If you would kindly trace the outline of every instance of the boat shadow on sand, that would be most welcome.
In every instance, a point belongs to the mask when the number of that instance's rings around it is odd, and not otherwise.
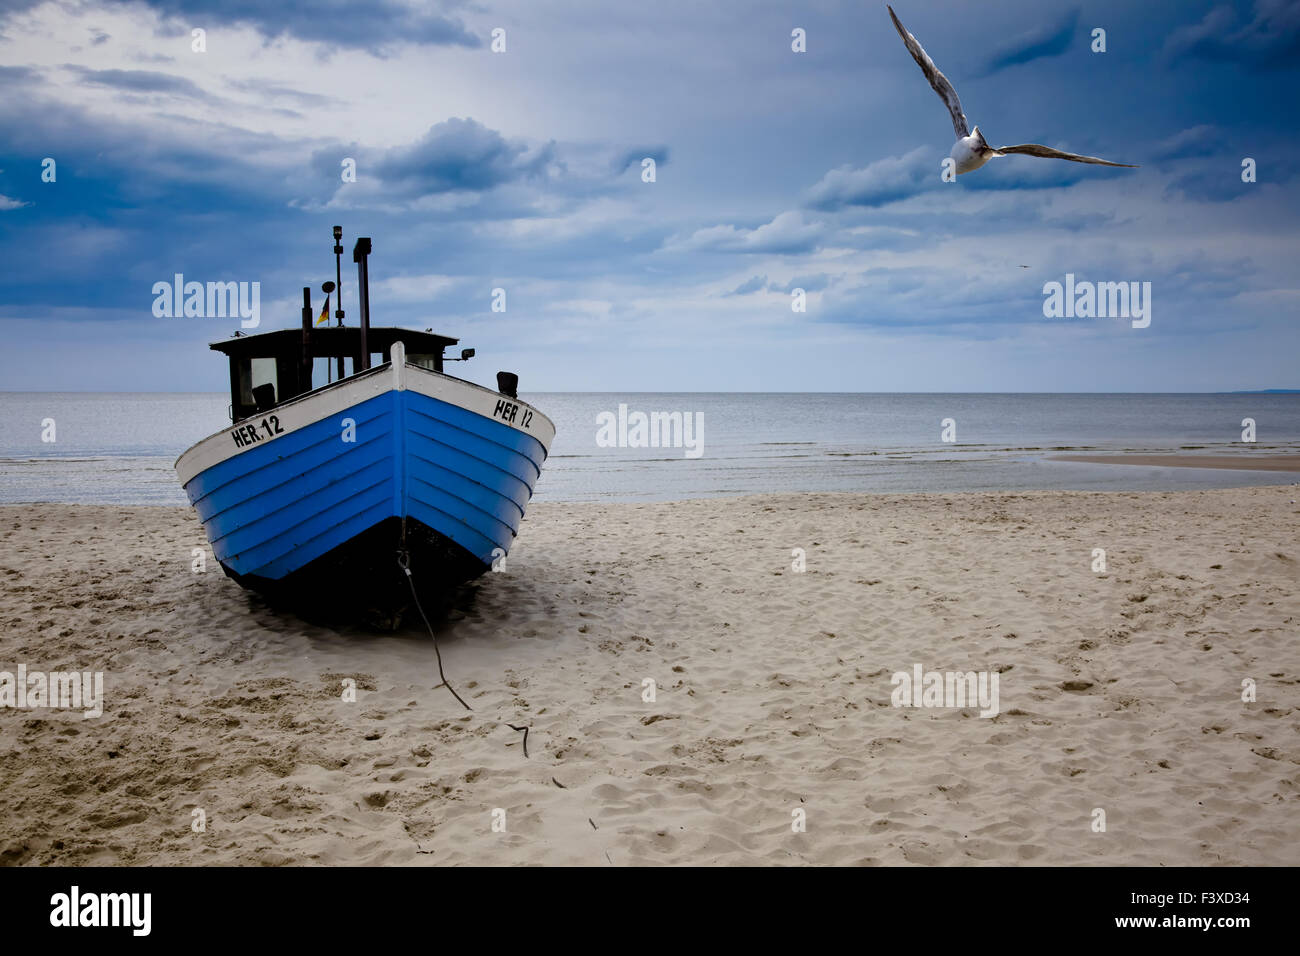
[[[440,636],[454,632],[456,624],[483,617],[477,605],[484,582],[476,580],[434,593],[421,593],[418,604],[408,596],[405,601],[391,599],[376,603],[358,601],[348,596],[312,595],[292,593],[266,595],[256,592],[245,592],[249,614],[269,625],[291,618],[324,630],[361,637],[372,634],[428,638],[430,628]],[[401,578],[394,573],[394,584],[401,584]]]

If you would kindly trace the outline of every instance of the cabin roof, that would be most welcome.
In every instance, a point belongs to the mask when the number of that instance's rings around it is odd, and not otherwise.
[[[231,357],[246,358],[264,358],[274,357],[301,349],[303,333],[302,328],[291,328],[234,337],[210,344],[210,348]],[[368,330],[367,347],[370,352],[387,352],[395,341],[402,341],[408,354],[439,353],[445,348],[457,344],[459,339],[426,332],[394,327],[372,327]],[[310,351],[313,356],[353,355],[360,351],[360,328],[353,326],[324,326],[310,331]]]

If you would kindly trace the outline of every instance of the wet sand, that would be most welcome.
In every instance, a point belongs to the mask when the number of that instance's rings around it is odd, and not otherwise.
[[[1292,472],[1300,472],[1300,455],[1257,455],[1245,454],[1237,456],[1214,455],[1160,454],[1115,454],[1111,455],[1066,455],[1052,456],[1051,460],[1101,464],[1142,465],[1150,466]]]

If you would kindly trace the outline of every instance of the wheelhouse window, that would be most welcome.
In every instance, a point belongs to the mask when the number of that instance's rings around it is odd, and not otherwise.
[[[413,354],[408,354],[406,358],[407,363],[413,365],[432,371],[438,372],[442,372],[442,355],[435,353],[417,353]]]
[[[359,329],[350,327],[322,327],[309,330],[283,329],[248,336],[236,335],[226,342],[213,343],[211,347],[226,354],[230,360],[231,420],[237,422],[281,406],[315,390],[357,376],[363,363]],[[371,329],[368,342],[369,368],[376,369],[389,362],[394,342],[402,341],[409,349],[407,362],[441,374],[444,362],[443,350],[456,339],[404,329],[381,327]]]
[[[280,400],[278,383],[277,360],[273,358],[243,358],[238,361],[238,385],[239,405],[234,416],[236,420],[258,412],[266,411],[277,404]]]

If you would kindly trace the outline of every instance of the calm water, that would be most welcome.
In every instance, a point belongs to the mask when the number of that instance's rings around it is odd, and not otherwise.
[[[1107,490],[1177,489],[1291,483],[1296,477],[1287,473],[1107,466],[1050,461],[1049,456],[1065,452],[1197,450],[1201,454],[1241,450],[1242,419],[1254,418],[1258,434],[1254,452],[1300,452],[1300,395],[873,394],[599,393],[550,393],[524,396],[553,419],[559,431],[536,494],[537,500],[659,500],[780,491],[860,491],[879,492],[1056,489]],[[0,393],[0,503],[40,501],[136,504],[186,504],[171,467],[176,457],[193,443],[228,424],[225,394]],[[703,456],[688,459],[683,448],[601,447],[597,444],[597,415],[617,412],[621,402],[631,411],[703,413]],[[955,420],[956,443],[941,442],[942,420]],[[54,419],[56,442],[42,442],[43,420]]]

